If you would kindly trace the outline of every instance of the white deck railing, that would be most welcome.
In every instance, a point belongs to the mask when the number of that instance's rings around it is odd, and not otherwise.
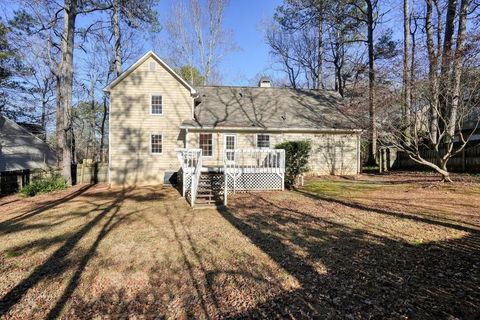
[[[281,149],[236,149],[234,150],[224,150],[223,161],[224,178],[223,182],[224,188],[224,203],[227,204],[228,191],[251,191],[274,190],[283,190],[284,184],[285,162],[285,151]],[[198,186],[203,165],[201,149],[177,149],[177,156],[181,165],[182,177],[182,194],[190,203],[192,207],[195,205],[198,191]]]
[[[193,207],[195,204],[196,199],[198,190],[198,186],[200,178],[200,176],[202,168],[202,152],[201,149],[197,159],[196,165],[192,174],[191,193],[191,206]]]
[[[234,191],[239,190],[247,191],[248,190],[283,190],[284,184],[285,162],[285,150],[281,149],[237,149],[233,150],[224,150],[224,171],[225,175],[224,188],[224,203],[226,206],[229,189]]]
[[[194,206],[197,194],[198,186],[199,179],[202,167],[202,149],[177,149],[177,156],[182,168],[182,196],[186,198],[187,190],[190,191],[190,202],[191,206]]]
[[[285,168],[285,151],[282,149],[237,149],[233,150],[224,150],[224,167],[226,172],[239,171],[251,173],[283,173]]]

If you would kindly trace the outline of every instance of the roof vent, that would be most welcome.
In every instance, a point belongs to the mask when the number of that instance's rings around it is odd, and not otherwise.
[[[150,72],[154,72],[156,69],[156,62],[154,61],[150,61],[149,64],[149,70]]]
[[[264,88],[268,88],[272,87],[271,82],[271,80],[267,77],[261,77],[259,81],[258,86]]]

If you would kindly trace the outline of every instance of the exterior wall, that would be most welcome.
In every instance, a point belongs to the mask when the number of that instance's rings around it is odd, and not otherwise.
[[[359,173],[359,161],[358,146],[359,138],[357,134],[350,133],[346,134],[334,133],[275,133],[261,132],[270,134],[270,142],[271,148],[284,141],[301,140],[310,140],[312,144],[312,150],[309,163],[310,170],[309,174],[324,175],[328,174],[341,175],[353,175]],[[224,132],[211,132],[213,139],[213,157],[203,157],[203,165],[223,166],[224,135],[232,134],[236,135],[236,148],[243,149],[241,148],[250,149],[256,147],[256,133],[248,132],[240,132],[236,133]],[[194,132],[190,131],[187,136],[188,144],[188,148],[199,148],[199,132]]]
[[[56,165],[56,158],[54,150],[46,143],[33,135],[25,129],[18,125],[14,122],[3,117],[0,117],[0,172],[30,169],[45,169]]]
[[[133,71],[113,88],[110,93],[111,100],[110,111],[110,183],[115,184],[137,185],[146,184],[158,184],[163,182],[165,171],[177,171],[180,167],[175,150],[184,147],[185,138],[184,131],[179,129],[181,122],[192,118],[193,99],[188,88],[179,82],[177,78],[159,64],[154,58],[150,57]],[[162,95],[163,115],[150,115],[150,101],[152,93]],[[163,154],[151,154],[150,149],[150,134],[162,134]],[[155,71],[149,71],[149,62],[157,62]]]

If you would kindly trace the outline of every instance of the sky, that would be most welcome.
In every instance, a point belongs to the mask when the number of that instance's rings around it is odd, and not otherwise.
[[[262,74],[274,78],[285,78],[284,74],[275,67],[273,58],[269,52],[269,48],[266,43],[262,26],[267,22],[271,22],[276,8],[284,2],[283,0],[231,0],[224,14],[224,28],[232,31],[235,42],[238,46],[239,50],[229,54],[223,59],[219,67],[222,85],[255,85],[254,81]],[[382,9],[389,9],[384,18],[385,26],[381,26],[376,30],[377,34],[381,33],[383,28],[392,28],[394,38],[398,39],[402,38],[402,28],[398,28],[402,22],[402,12],[401,1],[395,0],[382,0]],[[160,0],[158,7],[160,24],[164,24],[167,18],[173,0]],[[157,37],[166,39],[166,32],[165,27]],[[154,49],[148,41],[144,45],[145,51]],[[157,52],[161,57],[163,52]]]
[[[260,29],[262,22],[272,18],[276,7],[282,3],[282,0],[230,0],[230,4],[226,9],[224,17],[224,28],[231,30],[239,50],[229,54],[224,58],[220,66],[222,78],[222,83],[226,85],[242,85],[249,84],[256,75],[271,72],[272,59],[269,53],[269,49],[265,41],[263,32]],[[172,0],[161,0],[158,6],[161,24],[165,22],[165,18],[168,13]],[[167,34],[163,29],[158,36],[163,37]],[[152,49],[151,45],[147,43],[145,48],[148,50]]]

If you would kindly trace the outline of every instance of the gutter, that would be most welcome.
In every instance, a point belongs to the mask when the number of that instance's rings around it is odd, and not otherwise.
[[[215,131],[238,131],[261,132],[293,132],[291,131],[300,132],[307,132],[330,133],[355,133],[359,134],[364,130],[360,129],[346,129],[326,128],[322,129],[314,128],[306,128],[296,127],[288,128],[272,127],[268,128],[254,127],[216,127],[208,126],[196,127],[188,125],[180,125],[180,129],[187,129],[193,131],[200,131],[204,130]]]

